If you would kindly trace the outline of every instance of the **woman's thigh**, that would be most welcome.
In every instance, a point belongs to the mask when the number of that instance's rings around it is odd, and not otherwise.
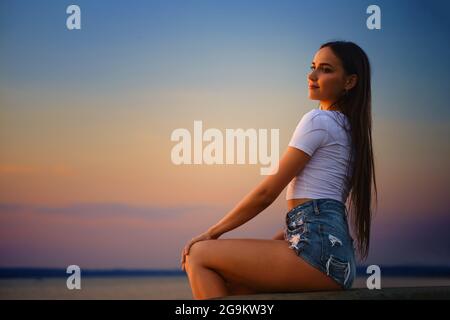
[[[239,283],[258,292],[284,292],[308,290],[336,290],[341,289],[338,283],[321,271],[312,266],[296,254],[294,250],[290,249],[288,241],[282,240],[252,239],[217,239],[197,242],[192,245],[186,259],[187,267],[191,264],[200,264],[219,273],[223,278],[230,282]]]

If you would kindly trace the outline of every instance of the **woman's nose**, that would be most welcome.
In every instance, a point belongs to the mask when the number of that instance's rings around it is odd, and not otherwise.
[[[315,80],[316,82],[317,78],[314,71],[312,71],[307,75],[307,79],[308,79],[314,82]]]

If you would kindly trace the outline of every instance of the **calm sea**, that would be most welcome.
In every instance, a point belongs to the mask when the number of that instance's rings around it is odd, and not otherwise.
[[[62,277],[34,278],[6,278],[0,279],[0,299],[146,299],[159,300],[163,299],[167,300],[192,299],[192,295],[187,277],[183,276],[159,276],[125,277],[117,276],[107,277],[104,276],[100,277],[91,277],[81,278],[81,290],[68,290],[66,284],[66,278]],[[450,277],[383,277],[381,281],[382,288],[395,287],[438,286],[450,286]],[[366,277],[358,277],[354,283],[354,288],[366,288]]]

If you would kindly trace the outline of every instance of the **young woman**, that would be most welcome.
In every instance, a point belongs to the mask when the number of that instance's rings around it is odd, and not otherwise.
[[[371,94],[370,67],[368,57],[359,46],[351,42],[336,41],[323,44],[314,56],[308,79],[310,100],[320,100],[319,109],[313,109],[302,117],[293,134],[288,147],[279,162],[278,170],[275,174],[268,176],[231,211],[215,225],[205,232],[190,240],[183,250],[181,263],[188,276],[194,298],[201,299],[241,294],[327,290],[340,290],[350,288],[356,275],[355,252],[358,248],[361,259],[367,258],[370,238],[372,182],[377,195],[371,132]],[[249,221],[272,203],[288,184],[287,199],[286,227],[272,239],[217,239],[223,234]],[[353,230],[357,241],[351,235],[347,216],[351,216]],[[349,198],[349,211],[345,205]]]

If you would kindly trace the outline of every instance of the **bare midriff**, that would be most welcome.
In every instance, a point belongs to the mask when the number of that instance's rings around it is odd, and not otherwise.
[[[289,211],[295,207],[305,202],[312,200],[313,199],[305,198],[300,198],[298,199],[293,199],[287,200],[287,204],[288,210]]]

